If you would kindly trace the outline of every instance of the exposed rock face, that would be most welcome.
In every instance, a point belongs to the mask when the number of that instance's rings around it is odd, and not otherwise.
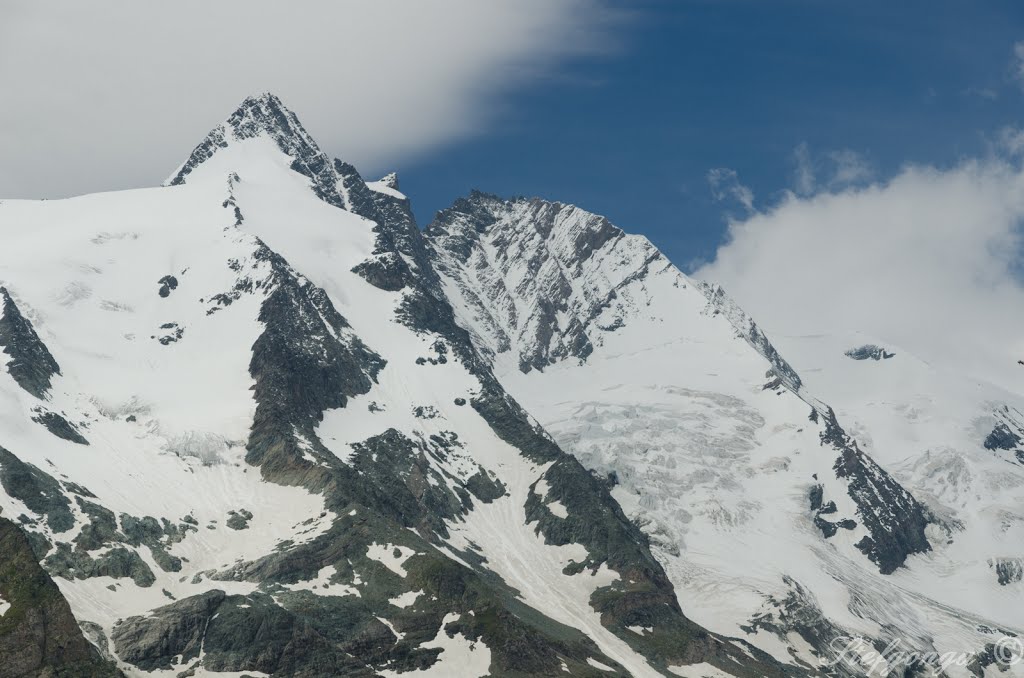
[[[896,355],[888,351],[884,348],[873,344],[868,344],[851,349],[845,352],[845,355],[855,360],[871,360],[878,361],[892,358]]]
[[[65,532],[71,529],[75,522],[70,503],[64,494],[59,482],[33,465],[23,462],[6,449],[0,447],[0,483],[8,495],[21,501],[29,510],[44,517],[49,528],[55,533]]]
[[[671,265],[643,236],[628,236],[604,218],[573,206],[536,199],[505,200],[475,191],[439,213],[426,232],[436,256],[435,265],[449,282],[446,291],[477,320],[472,327],[477,345],[492,356],[511,351],[523,372],[543,368],[566,358],[585,361],[603,332],[615,331],[630,312],[643,307],[644,300],[620,297],[620,293],[632,282]]]
[[[924,530],[931,521],[930,514],[913,496],[870,458],[861,451],[855,442],[839,425],[830,407],[824,415],[825,430],[821,436],[822,442],[839,450],[840,454],[833,467],[837,477],[848,482],[848,493],[857,505],[857,515],[871,535],[862,538],[856,546],[876,564],[882,574],[888,574],[904,564],[909,555],[930,551],[931,547]]]
[[[1024,558],[993,558],[988,561],[990,567],[995,570],[999,585],[1004,586],[1020,582],[1024,576]]]
[[[1024,416],[1017,410],[1004,405],[996,409],[993,413],[997,423],[983,441],[983,448],[996,453],[1012,453],[1015,460],[1019,463],[1024,464]]]
[[[68,678],[83,678],[124,677],[113,663],[103,660],[96,648],[86,640],[67,603],[52,580],[39,565],[27,538],[15,524],[4,518],[0,518],[0,597],[10,606],[0,617],[0,673],[11,678],[34,678],[45,676]]]
[[[322,472],[303,460],[296,432],[310,440],[317,440],[313,430],[325,410],[345,406],[348,398],[368,391],[384,362],[352,333],[347,322],[337,311],[326,294],[292,269],[283,258],[262,244],[254,255],[255,261],[269,264],[271,274],[261,285],[268,293],[261,306],[260,320],[266,328],[253,347],[250,373],[255,381],[256,414],[249,440],[247,461],[261,467],[264,477],[289,484],[303,484],[318,489],[326,482]],[[321,447],[320,452],[329,458],[331,454]]]
[[[32,419],[36,422],[42,425],[56,437],[81,445],[89,445],[88,440],[79,432],[77,428],[60,415],[54,412],[46,410],[42,410]]]
[[[38,335],[30,322],[23,316],[6,288],[0,286],[0,346],[9,358],[6,369],[22,388],[38,398],[42,398],[50,387],[52,377],[60,373],[60,367]]]
[[[267,137],[276,144],[281,151],[292,158],[292,169],[308,177],[313,190],[321,199],[344,209],[350,207],[338,189],[342,178],[336,171],[330,158],[320,150],[302,126],[295,114],[286,108],[276,96],[268,94],[247,98],[227,120],[213,130],[194,150],[186,162],[166,181],[166,185],[177,185],[185,183],[192,172],[215,154],[235,142],[258,137]]]
[[[436,275],[430,262],[424,239],[412,213],[409,200],[397,190],[397,178],[391,175],[391,180],[364,184],[369,200],[362,200],[359,214],[376,222],[374,230],[377,236],[375,249],[371,258],[357,265],[354,271],[378,288],[391,291],[397,291],[415,285],[417,277],[436,291],[437,287]]]
[[[113,640],[120,656],[144,670],[169,669],[174,665],[192,666],[203,652],[203,667],[210,671],[260,671],[268,674],[311,678],[324,675],[369,676],[375,675],[335,643],[330,634],[316,628],[315,624],[291,613],[276,604],[270,596],[229,596],[219,589],[202,595],[173,603],[155,611],[151,617],[128,619],[114,631]]]
[[[984,441],[984,448],[992,450],[1014,450],[1024,442],[1019,435],[1012,430],[1006,423],[998,423],[989,434]]]

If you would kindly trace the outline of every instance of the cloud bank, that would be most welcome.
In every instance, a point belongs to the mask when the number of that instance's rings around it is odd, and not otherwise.
[[[209,130],[248,94],[270,90],[281,96],[325,149],[373,172],[494,124],[502,105],[501,94],[552,69],[559,60],[606,50],[614,15],[595,0],[488,0],[469,0],[275,3],[264,0],[183,1],[169,4],[116,1],[36,3],[0,0],[0,77],[5,105],[0,107],[0,197],[50,197],[159,183]]]
[[[771,334],[779,336],[860,331],[901,346],[936,364],[954,360],[958,368],[1021,392],[1024,370],[1016,361],[1024,358],[1024,288],[1022,284],[1022,221],[1024,217],[1024,167],[1005,147],[1003,156],[967,160],[949,170],[911,165],[889,181],[856,188],[824,189],[803,197],[788,191],[776,206],[730,224],[728,241],[718,251],[714,260],[694,273],[695,277],[719,282]]]

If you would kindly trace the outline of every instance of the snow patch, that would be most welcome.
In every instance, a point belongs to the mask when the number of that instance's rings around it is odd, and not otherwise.
[[[408,573],[403,566],[404,562],[410,557],[416,554],[415,550],[408,547],[389,544],[381,544],[373,543],[368,548],[367,553],[367,557],[381,563],[400,576],[404,578]]]
[[[389,600],[390,604],[400,608],[406,608],[412,606],[423,592],[424,591],[409,591]]]
[[[452,676],[459,676],[465,678],[480,678],[490,674],[491,650],[481,641],[473,641],[458,633],[450,637],[445,630],[446,626],[458,620],[460,616],[458,613],[449,613],[444,618],[434,639],[419,646],[424,649],[440,648],[442,651],[433,665],[420,671],[401,673],[389,670],[378,670],[379,673],[387,678],[398,678],[414,675],[418,678],[448,678]],[[391,628],[390,624],[381,620],[385,623]]]
[[[612,672],[616,670],[592,658],[587,657],[587,663],[592,666],[603,671]]]
[[[371,190],[400,200],[406,200],[407,196],[389,185],[385,180],[366,182],[366,186]]]
[[[732,678],[732,675],[710,664],[704,663],[680,666],[669,666],[668,670],[675,675],[685,678]]]
[[[315,578],[293,584],[285,584],[285,588],[291,591],[309,591],[319,596],[335,596],[339,597],[348,596],[361,596],[360,592],[355,586],[341,583],[331,583],[331,579],[337,575],[337,569],[333,566],[327,566],[320,570]]]
[[[552,514],[560,518],[564,519],[568,517],[568,512],[566,507],[560,501],[553,499],[548,499],[547,495],[550,488],[545,479],[538,480],[535,486],[534,491],[541,499],[545,504]]]

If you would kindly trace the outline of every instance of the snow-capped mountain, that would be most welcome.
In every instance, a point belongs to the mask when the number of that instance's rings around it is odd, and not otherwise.
[[[610,496],[608,485],[559,448],[505,391],[458,324],[395,178],[366,184],[350,166],[327,158],[274,96],[251,98],[205,139],[163,187],[52,201],[7,201],[1,204],[4,372],[0,377],[0,475],[2,516],[20,523],[39,562],[53,578],[95,650],[89,661],[108,662],[128,675],[609,675],[657,675],[699,664],[729,668],[743,675],[782,675],[786,668],[742,641],[716,637],[688,619],[645,537]],[[0,585],[11,620],[33,606]],[[26,676],[47,665],[47,657],[24,662]]]
[[[1022,498],[1020,397],[938,375],[902,350],[865,346],[863,338],[832,345],[821,338],[792,338],[781,352],[720,287],[688,280],[643,237],[627,235],[603,218],[570,205],[473,193],[439,214],[427,230],[445,288],[462,322],[509,392],[537,417],[563,448],[612,481],[614,498],[648,535],[688,615],[712,631],[745,639],[782,661],[812,669],[844,647],[834,639],[864,635],[882,649],[892,643],[924,653],[975,653],[971,667],[946,667],[946,675],[981,675],[997,641],[1022,629],[1018,513]]]
[[[276,96],[250,97],[204,139],[162,187],[47,201],[0,202],[0,663],[8,675],[271,676],[717,676],[860,675],[853,663],[834,663],[844,636],[863,635],[878,649],[897,639],[918,651],[973,651],[970,666],[948,668],[949,676],[996,672],[994,642],[1021,629],[1020,479],[1024,476],[1024,404],[1013,395],[940,376],[899,348],[793,337],[777,345],[719,288],[687,279],[648,242],[574,206],[472,193],[420,230],[395,175],[367,183],[354,167],[323,152]],[[927,675],[925,662],[897,668]]]

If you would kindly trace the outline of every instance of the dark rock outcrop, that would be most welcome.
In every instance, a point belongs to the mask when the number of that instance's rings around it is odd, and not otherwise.
[[[177,289],[178,285],[178,281],[176,277],[172,275],[164,275],[158,282],[159,286],[158,293],[160,297],[164,298],[168,297],[173,290]]]
[[[876,361],[893,358],[895,354],[888,351],[882,347],[872,344],[867,344],[849,350],[845,352],[846,356],[858,361],[870,359]]]
[[[983,444],[985,449],[994,450],[1014,450],[1021,446],[1024,441],[1016,432],[1012,431],[1006,423],[1000,422],[993,429],[986,438]]]
[[[190,666],[203,654],[203,667],[210,671],[258,671],[273,675],[308,677],[328,675],[373,676],[373,672],[321,632],[310,622],[277,605],[269,595],[229,596],[220,590],[213,590],[157,609],[150,616],[130,618],[115,628],[113,638],[119,656],[144,670],[169,669],[180,659],[180,663]]]
[[[0,286],[0,346],[10,358],[6,369],[21,387],[36,397],[42,399],[51,386],[51,380],[53,376],[60,374],[60,367],[38,335],[30,322],[23,316],[6,288]]]
[[[28,509],[37,514],[44,517],[51,530],[56,533],[68,531],[74,526],[75,521],[70,506],[70,501],[64,493],[60,483],[52,477],[33,465],[23,462],[6,449],[0,447],[0,484],[8,495],[23,502]]]
[[[262,286],[269,291],[261,306],[259,318],[265,328],[254,345],[250,368],[257,407],[248,445],[247,462],[260,467],[266,479],[287,484],[302,484],[319,491],[327,481],[326,472],[303,461],[296,432],[313,441],[318,441],[314,431],[325,410],[344,407],[350,397],[368,392],[385,362],[351,332],[348,323],[336,310],[325,292],[295,272],[285,260],[262,244],[255,254],[255,259],[271,264],[271,277]],[[325,457],[333,456],[320,446]]]
[[[231,529],[238,530],[244,530],[249,528],[248,522],[253,518],[253,514],[249,511],[245,509],[241,509],[237,511],[233,510],[229,511],[229,516],[226,522],[226,526]]]
[[[866,536],[855,545],[876,564],[882,574],[889,574],[903,565],[909,555],[930,551],[931,547],[925,534],[925,529],[932,520],[929,512],[915,498],[872,459],[861,451],[854,440],[841,428],[833,411],[829,408],[823,415],[825,429],[821,435],[822,444],[829,445],[840,451],[833,468],[838,478],[846,481],[849,495],[857,505],[857,515],[871,536]]]
[[[991,558],[988,562],[989,566],[995,571],[997,578],[999,584],[1004,586],[1019,582],[1024,578],[1024,558]]]
[[[11,606],[0,618],[0,674],[10,678],[37,678],[41,677],[68,678],[123,678],[123,674],[111,663],[102,659],[97,649],[86,640],[67,603],[54,583],[38,563],[30,543],[21,529],[5,518],[0,518],[0,597]]]
[[[1024,416],[1018,411],[1003,404],[993,412],[996,419],[996,423],[991,431],[983,441],[983,448],[996,453],[1012,453],[1012,460],[1024,465]]]
[[[38,410],[36,416],[33,417],[33,421],[40,424],[56,437],[81,445],[89,445],[89,441],[82,435],[74,425],[69,422],[62,416],[54,412],[46,410]]]

